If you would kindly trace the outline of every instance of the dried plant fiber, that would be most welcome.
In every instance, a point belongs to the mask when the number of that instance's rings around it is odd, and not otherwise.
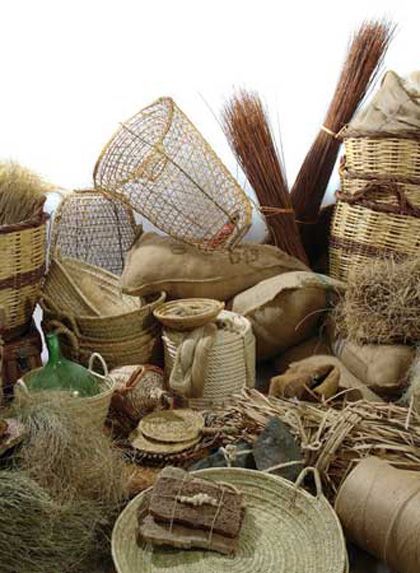
[[[92,500],[101,505],[105,514],[111,516],[126,496],[126,468],[119,452],[113,448],[111,441],[94,422],[90,422],[88,414],[84,416],[70,408],[66,402],[72,398],[59,396],[51,392],[39,392],[23,399],[14,406],[15,414],[25,425],[27,433],[22,446],[15,455],[16,464],[57,499],[65,500],[74,498]]]
[[[337,306],[336,317],[336,323],[339,334],[354,342],[363,343],[386,344],[400,343],[404,344],[416,342],[420,339],[420,258],[411,258],[400,262],[391,257],[386,259],[379,259],[351,271],[348,278],[348,284],[344,297]]]
[[[420,534],[420,473],[403,471],[394,468],[379,458],[369,457],[358,464],[342,485],[336,501],[335,507],[347,536],[359,546],[388,564],[391,568],[399,573],[418,573],[420,558],[420,545],[418,541]]]
[[[0,164],[0,225],[8,225],[20,223],[34,218],[41,215],[47,192],[52,190],[52,187],[45,182],[36,174],[14,162],[4,162]]]
[[[0,471],[0,569],[2,573],[87,573],[89,569],[88,562],[96,551],[96,527],[100,518],[96,505],[90,502],[71,501],[65,504],[59,504],[38,484],[20,471]]]

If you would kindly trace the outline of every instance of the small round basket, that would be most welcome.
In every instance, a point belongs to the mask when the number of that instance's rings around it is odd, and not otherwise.
[[[154,316],[165,326],[173,330],[182,331],[192,330],[214,320],[224,308],[224,303],[216,300],[204,298],[191,298],[187,299],[182,299],[166,302],[154,310]]]
[[[309,468],[304,470],[295,484],[283,479],[252,470],[236,468],[222,468],[194,472],[201,477],[230,484],[242,491],[247,508],[240,536],[238,551],[234,557],[227,557],[214,552],[198,550],[183,550],[156,548],[137,540],[137,514],[146,500],[145,491],[136,497],[126,508],[116,522],[112,537],[112,554],[117,573],[156,573],[170,571],[174,573],[252,573],[348,573],[348,564],[344,536],[337,516],[322,494],[319,477],[316,472],[317,493],[315,497],[299,487]]]
[[[89,370],[95,377],[98,381],[102,389],[100,393],[94,396],[88,397],[75,397],[71,403],[71,408],[79,414],[79,418],[88,417],[89,421],[100,428],[104,426],[108,413],[114,388],[114,381],[109,377],[107,365],[101,355],[97,353],[93,353],[90,357],[88,366]],[[31,394],[28,391],[25,383],[33,373],[38,370],[34,370],[24,375],[17,383],[15,391],[15,397],[16,401],[23,400]],[[100,361],[103,369],[103,374],[100,374],[93,370],[95,360]]]

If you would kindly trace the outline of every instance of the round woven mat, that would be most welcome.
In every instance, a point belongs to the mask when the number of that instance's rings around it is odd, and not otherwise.
[[[181,409],[177,410],[166,410],[158,412],[154,412],[144,417],[139,424],[139,429],[145,437],[161,442],[171,442],[178,443],[184,441],[190,441],[199,437],[200,433],[204,426],[204,419],[199,413],[186,409]]]
[[[146,437],[137,429],[130,435],[129,440],[132,447],[146,453],[157,454],[172,454],[181,452],[190,448],[197,444],[200,439],[199,436],[191,440],[179,442],[157,442],[153,440],[150,440]]]
[[[223,481],[236,486],[244,493],[247,509],[241,532],[238,553],[233,557],[225,556],[212,552],[197,550],[178,550],[170,548],[153,548],[147,544],[138,545],[136,540],[138,511],[145,499],[144,494],[137,496],[126,508],[116,522],[112,537],[112,551],[114,563],[118,573],[168,573],[275,573],[344,573],[348,571],[347,557],[344,538],[337,516],[322,494],[316,498],[286,480],[251,470],[227,468],[204,470],[195,473],[208,479]]]

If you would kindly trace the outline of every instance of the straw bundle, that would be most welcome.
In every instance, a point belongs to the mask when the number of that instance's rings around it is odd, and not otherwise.
[[[343,298],[336,307],[336,324],[339,334],[353,341],[360,343],[391,344],[396,343],[412,343],[420,340],[420,319],[419,315],[420,301],[420,258],[408,259],[400,262],[391,256],[390,258],[373,260],[368,264],[352,269],[349,274],[347,288]]]
[[[295,210],[297,219],[307,223],[315,221],[338,154],[340,142],[336,135],[351,119],[379,70],[385,54],[393,36],[395,27],[392,23],[385,21],[367,21],[362,24],[353,37],[349,46],[338,83],[323,124],[312,146],[306,156],[293,186],[291,193],[292,203]]]
[[[88,411],[85,416],[80,416],[80,410],[75,411],[68,403],[71,398],[49,393],[48,398],[41,391],[15,406],[15,415],[25,424],[26,436],[21,448],[15,454],[14,463],[58,500],[76,499],[92,500],[101,505],[103,511],[108,517],[113,515],[126,496],[126,471],[124,463],[118,451],[114,449],[109,439],[89,418]]]
[[[45,201],[45,194],[53,188],[45,182],[36,174],[14,162],[4,162],[0,164],[0,225],[5,225],[16,224],[38,216],[42,213],[43,205]]]
[[[64,505],[57,504],[42,487],[28,477],[22,472],[2,471],[0,475],[0,568],[3,573],[74,573],[91,571],[88,562],[96,552],[96,527],[100,518],[95,504],[87,502],[70,502]]]
[[[259,199],[262,213],[266,215],[268,225],[274,244],[286,252],[306,262],[306,256],[300,238],[291,203],[283,162],[276,145],[269,119],[258,94],[241,89],[226,102],[222,114],[223,128],[232,149],[237,159]]]
[[[305,460],[305,465],[314,466],[319,470],[328,496],[334,498],[342,482],[358,461],[370,455],[378,455],[396,467],[420,472],[420,415],[398,405],[363,401],[348,403],[344,402],[333,408],[329,402],[313,403],[282,399],[267,398],[253,389],[238,396],[234,406],[225,411],[223,418],[218,422],[229,429],[228,438],[233,441],[239,437],[252,440],[261,432],[271,417],[277,416],[287,425],[300,444]]]

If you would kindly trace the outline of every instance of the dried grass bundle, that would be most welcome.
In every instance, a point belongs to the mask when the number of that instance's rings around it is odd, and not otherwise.
[[[16,409],[15,414],[26,426],[26,437],[21,447],[15,454],[15,463],[55,498],[59,500],[75,499],[92,500],[101,505],[106,515],[113,516],[127,496],[127,484],[128,478],[126,466],[119,451],[113,445],[109,438],[94,424],[90,424],[88,414],[82,417],[65,404],[72,398],[49,394],[47,399],[42,391],[20,402]]]
[[[380,344],[409,343],[418,342],[420,338],[420,258],[397,261],[394,257],[384,259],[377,259],[359,268],[350,271],[345,294],[337,306],[335,312],[335,321],[338,334],[355,342]]]
[[[337,404],[300,402],[295,400],[268,398],[254,390],[245,392],[235,400],[235,405],[225,412],[220,423],[230,429],[229,439],[234,440],[240,436],[247,439],[252,439],[261,432],[271,417],[278,416],[289,428],[298,441],[303,453],[306,465],[317,467],[323,480],[326,495],[333,500],[341,483],[354,466],[362,459],[371,455],[379,456],[398,468],[420,472],[420,415],[406,408],[390,403],[379,403],[364,401]]]
[[[36,174],[15,162],[6,162],[0,163],[0,225],[7,225],[20,223],[33,218],[41,214],[46,197],[44,196],[47,192],[52,190],[52,187],[44,181]]]
[[[96,529],[101,517],[96,505],[90,502],[72,502],[62,505],[55,502],[45,490],[22,472],[0,471],[0,569],[2,573],[75,573],[91,571],[91,561],[97,554],[97,542]]]
[[[394,34],[395,26],[389,21],[365,21],[356,32],[351,40],[334,95],[327,112],[323,125],[305,158],[294,184],[291,193],[292,203],[296,213],[296,218],[304,222],[315,222],[339,151],[340,142],[336,135],[351,119],[358,107],[379,70],[385,54]]]
[[[261,205],[261,211],[265,214],[274,244],[286,252],[306,262],[306,256],[300,238],[291,203],[284,167],[276,145],[267,113],[258,94],[241,89],[236,92],[225,104],[222,114],[222,123],[225,134],[236,157],[254,190]]]

